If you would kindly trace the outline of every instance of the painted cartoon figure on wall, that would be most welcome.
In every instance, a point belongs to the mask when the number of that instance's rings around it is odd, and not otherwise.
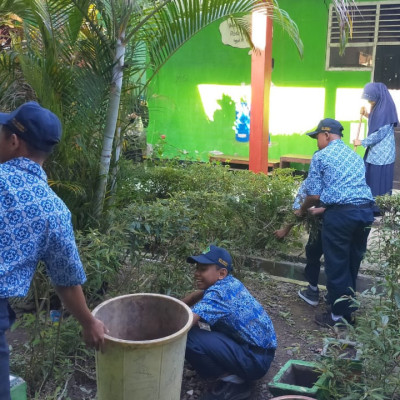
[[[236,104],[236,118],[235,123],[233,128],[235,131],[235,139],[240,142],[248,142],[250,133],[250,108],[245,98],[241,98],[240,102]]]

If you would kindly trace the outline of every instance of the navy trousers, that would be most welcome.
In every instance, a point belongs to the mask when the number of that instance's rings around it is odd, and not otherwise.
[[[332,312],[337,315],[342,315],[349,316],[356,308],[350,299],[334,303],[338,299],[342,296],[353,296],[356,289],[356,282],[359,269],[362,259],[366,251],[367,243],[367,239],[370,232],[370,228],[374,219],[372,206],[367,208],[346,205],[342,207],[338,206],[328,207],[324,213],[323,221],[322,236],[323,249],[325,260],[325,270],[327,281],[328,297],[332,307]]]
[[[15,320],[15,314],[9,305],[7,299],[0,299],[0,400],[10,400],[10,392],[9,369],[9,350],[5,335],[6,329],[7,331]]]
[[[228,336],[220,332],[203,330],[196,326],[191,328],[188,334],[185,358],[201,376],[206,379],[215,379],[226,374],[233,374],[238,376],[246,381],[250,381],[259,379],[266,374],[275,355],[275,349],[266,350],[252,347],[247,344],[239,344]]]
[[[305,247],[305,251],[307,262],[304,272],[305,277],[311,286],[318,286],[321,263],[320,259],[323,253],[321,231],[320,227],[315,237],[309,236],[308,241]]]

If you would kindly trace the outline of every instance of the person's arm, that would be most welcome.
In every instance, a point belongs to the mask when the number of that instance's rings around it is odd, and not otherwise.
[[[361,115],[368,119],[369,118],[369,114],[365,106],[362,106],[360,110],[360,115]]]
[[[300,209],[295,211],[296,215],[301,216],[305,216],[310,208],[314,206],[315,207],[319,205],[320,196],[318,195],[308,195],[305,199]]]
[[[308,209],[308,213],[314,216],[316,216],[320,215],[324,213],[326,209],[325,207],[312,207]]]
[[[184,297],[181,301],[183,302],[190,307],[191,307],[194,305],[203,298],[204,292],[203,290],[198,290],[193,292],[192,292]]]
[[[191,307],[203,298],[204,292],[203,290],[199,290],[192,292],[184,297],[181,301],[185,303],[187,305]],[[199,315],[193,312],[192,314],[193,316],[192,326],[193,326],[197,325],[200,319]]]
[[[285,238],[289,233],[292,228],[295,224],[293,223],[291,223],[286,225],[280,229],[274,231],[274,236],[278,239],[280,240]]]
[[[192,326],[194,326],[198,325],[199,319],[200,321],[200,316],[198,314],[194,313],[193,314],[192,312],[193,316]]]
[[[316,152],[313,156],[310,165],[308,176],[305,181],[305,186],[304,190],[307,195],[301,205],[300,209],[296,210],[295,214],[300,217],[304,217],[307,213],[310,208],[319,206],[320,202],[320,195],[322,192],[322,180],[321,171],[322,167],[320,157],[319,159],[320,152]]]
[[[87,306],[81,285],[76,286],[55,286],[56,292],[69,312],[74,316],[83,328],[83,338],[85,342],[89,347],[93,347],[97,350],[101,350],[104,344],[104,334],[108,332],[103,322],[95,318]]]
[[[392,125],[388,124],[380,128],[376,131],[371,134],[361,141],[361,144],[365,147],[366,147],[377,144],[385,138],[393,133]]]

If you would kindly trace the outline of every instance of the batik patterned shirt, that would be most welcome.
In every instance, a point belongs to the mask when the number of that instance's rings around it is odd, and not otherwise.
[[[81,284],[86,280],[76,245],[69,210],[59,197],[52,190],[47,183],[47,177],[40,165],[26,158],[21,157],[9,161],[0,165],[0,298],[7,298],[15,296],[25,296],[28,291],[35,270],[39,261],[43,261],[46,266],[47,272],[53,284],[61,286],[73,286]]]
[[[276,336],[272,322],[266,312],[240,281],[230,275],[223,279],[218,281],[204,292],[203,298],[192,309],[193,312],[199,315],[201,319],[209,324],[213,330],[224,333],[231,337],[236,341],[259,347],[266,349],[274,349],[278,346]]]
[[[307,180],[304,180],[301,184],[295,197],[292,208],[294,209],[292,210],[299,210],[304,201],[307,196],[306,188],[307,182]]]
[[[368,152],[365,161],[371,164],[378,165],[385,165],[389,164],[394,163],[395,159],[395,148],[394,129],[393,124],[389,124],[380,128],[375,132],[372,133],[366,138],[361,142],[364,147],[368,147]]]
[[[363,160],[341,140],[334,140],[328,144],[325,148],[315,153],[311,161],[307,182],[306,189],[308,195],[320,195],[320,201],[326,205],[341,204],[365,204],[369,202],[373,202],[371,191],[365,180],[365,169]]]

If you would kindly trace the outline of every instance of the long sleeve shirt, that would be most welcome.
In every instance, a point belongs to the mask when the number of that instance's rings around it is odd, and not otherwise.
[[[393,163],[395,160],[395,149],[394,128],[392,123],[387,125],[383,126],[376,131],[370,134],[368,137],[361,141],[363,147],[369,147],[368,152],[365,161],[371,164],[378,165],[385,165]]]

